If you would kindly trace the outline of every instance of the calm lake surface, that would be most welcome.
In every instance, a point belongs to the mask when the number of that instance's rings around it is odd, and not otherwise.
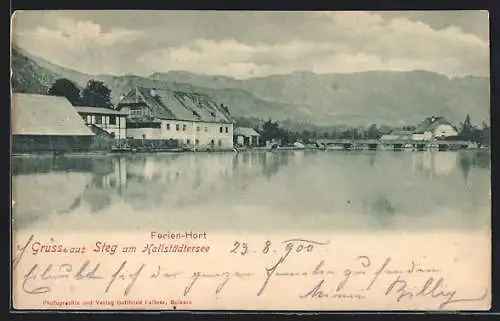
[[[258,231],[297,229],[311,231],[385,229],[410,230],[421,229],[488,229],[490,222],[490,153],[477,151],[415,152],[400,152],[382,151],[376,152],[310,151],[200,153],[115,155],[50,157],[17,157],[13,159],[13,227],[17,230],[74,231],[95,230],[103,231],[150,230]]]

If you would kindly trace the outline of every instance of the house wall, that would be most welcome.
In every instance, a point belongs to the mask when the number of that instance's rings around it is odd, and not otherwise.
[[[386,134],[388,135],[384,135],[379,139],[384,141],[387,140],[398,140],[400,137],[398,135],[394,135]]]
[[[197,122],[174,120],[161,120],[161,139],[173,139],[178,141],[182,145],[188,145],[203,148],[212,147],[218,149],[233,149],[233,124],[219,123]]]
[[[126,133],[126,138],[143,139],[162,139],[162,135],[161,130],[160,128],[127,128]]]
[[[428,131],[427,132],[414,134],[412,135],[412,139],[418,141],[426,141],[431,140],[433,136],[432,133],[433,132]]]
[[[126,138],[126,116],[118,115],[115,116],[115,124],[111,124],[111,115],[90,114],[84,113],[86,114],[80,114],[85,121],[87,125],[92,124],[108,132],[114,134],[115,139],[121,139]]]
[[[152,117],[154,116],[150,108],[142,104],[139,106],[135,107],[125,106],[121,107],[121,111],[127,114],[130,119],[133,119],[147,117]]]
[[[250,146],[255,147],[259,145],[259,137],[257,136],[251,136],[247,138],[245,136],[241,135],[237,135],[236,138],[236,143],[239,145]],[[246,139],[246,143],[245,141]]]
[[[94,136],[61,136],[53,135],[55,136],[41,135],[12,135],[12,151],[15,153],[42,152],[57,151],[89,151],[93,140]]]
[[[437,126],[434,131],[434,137],[444,137],[457,136],[458,134],[456,130],[451,125],[447,124],[442,124],[438,126]]]

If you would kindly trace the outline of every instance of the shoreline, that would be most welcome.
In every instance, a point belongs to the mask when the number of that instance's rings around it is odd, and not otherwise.
[[[397,150],[391,149],[380,149],[374,150],[364,149],[360,149],[324,148],[302,148],[286,147],[271,149],[266,148],[254,148],[238,150],[231,149],[219,150],[214,150],[210,151],[206,150],[201,151],[175,150],[153,151],[137,151],[133,152],[129,151],[97,151],[75,152],[60,153],[48,152],[36,152],[14,153],[10,154],[13,158],[32,157],[42,157],[93,156],[121,156],[126,155],[177,154],[185,154],[194,153],[199,154],[204,153],[208,154],[221,153],[231,153],[260,152],[278,152],[301,151],[341,152],[415,152],[419,153],[427,151],[439,151],[435,148],[423,150],[419,150],[401,149]],[[444,151],[478,151],[491,152],[491,148],[471,148],[449,149]]]

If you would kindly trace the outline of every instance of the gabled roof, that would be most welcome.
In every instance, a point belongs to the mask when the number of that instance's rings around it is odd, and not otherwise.
[[[12,135],[43,135],[76,136],[93,136],[92,132],[86,125],[77,111],[66,98],[53,96],[17,93],[13,93],[11,102],[12,118]]]
[[[110,108],[98,107],[79,106],[75,106],[75,108],[79,114],[96,114],[113,115],[117,115],[126,116],[127,114],[126,112],[118,111],[120,110],[115,110]]]
[[[233,119],[227,110],[212,100],[206,95],[197,93],[174,91],[169,89],[157,88],[138,87],[131,90],[121,98],[118,104],[118,109],[125,105],[138,104],[146,104],[152,111],[155,117],[162,119],[171,119],[195,121],[232,123]]]
[[[238,136],[243,136],[247,137],[254,136],[259,136],[261,135],[252,128],[242,127],[238,127],[233,130],[233,135]]]
[[[433,116],[427,118],[415,128],[414,133],[423,133],[429,131],[434,132],[434,131],[439,125],[446,124],[451,126],[455,128],[450,122],[443,117],[439,116]]]

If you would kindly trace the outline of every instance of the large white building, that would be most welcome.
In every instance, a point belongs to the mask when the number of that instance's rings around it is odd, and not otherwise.
[[[175,91],[159,88],[136,87],[121,97],[117,105],[117,109],[127,114],[127,122],[126,137],[137,139],[170,140],[175,140],[182,146],[186,146],[198,149],[233,149],[233,120],[226,106],[217,104],[206,95],[196,93]]]

